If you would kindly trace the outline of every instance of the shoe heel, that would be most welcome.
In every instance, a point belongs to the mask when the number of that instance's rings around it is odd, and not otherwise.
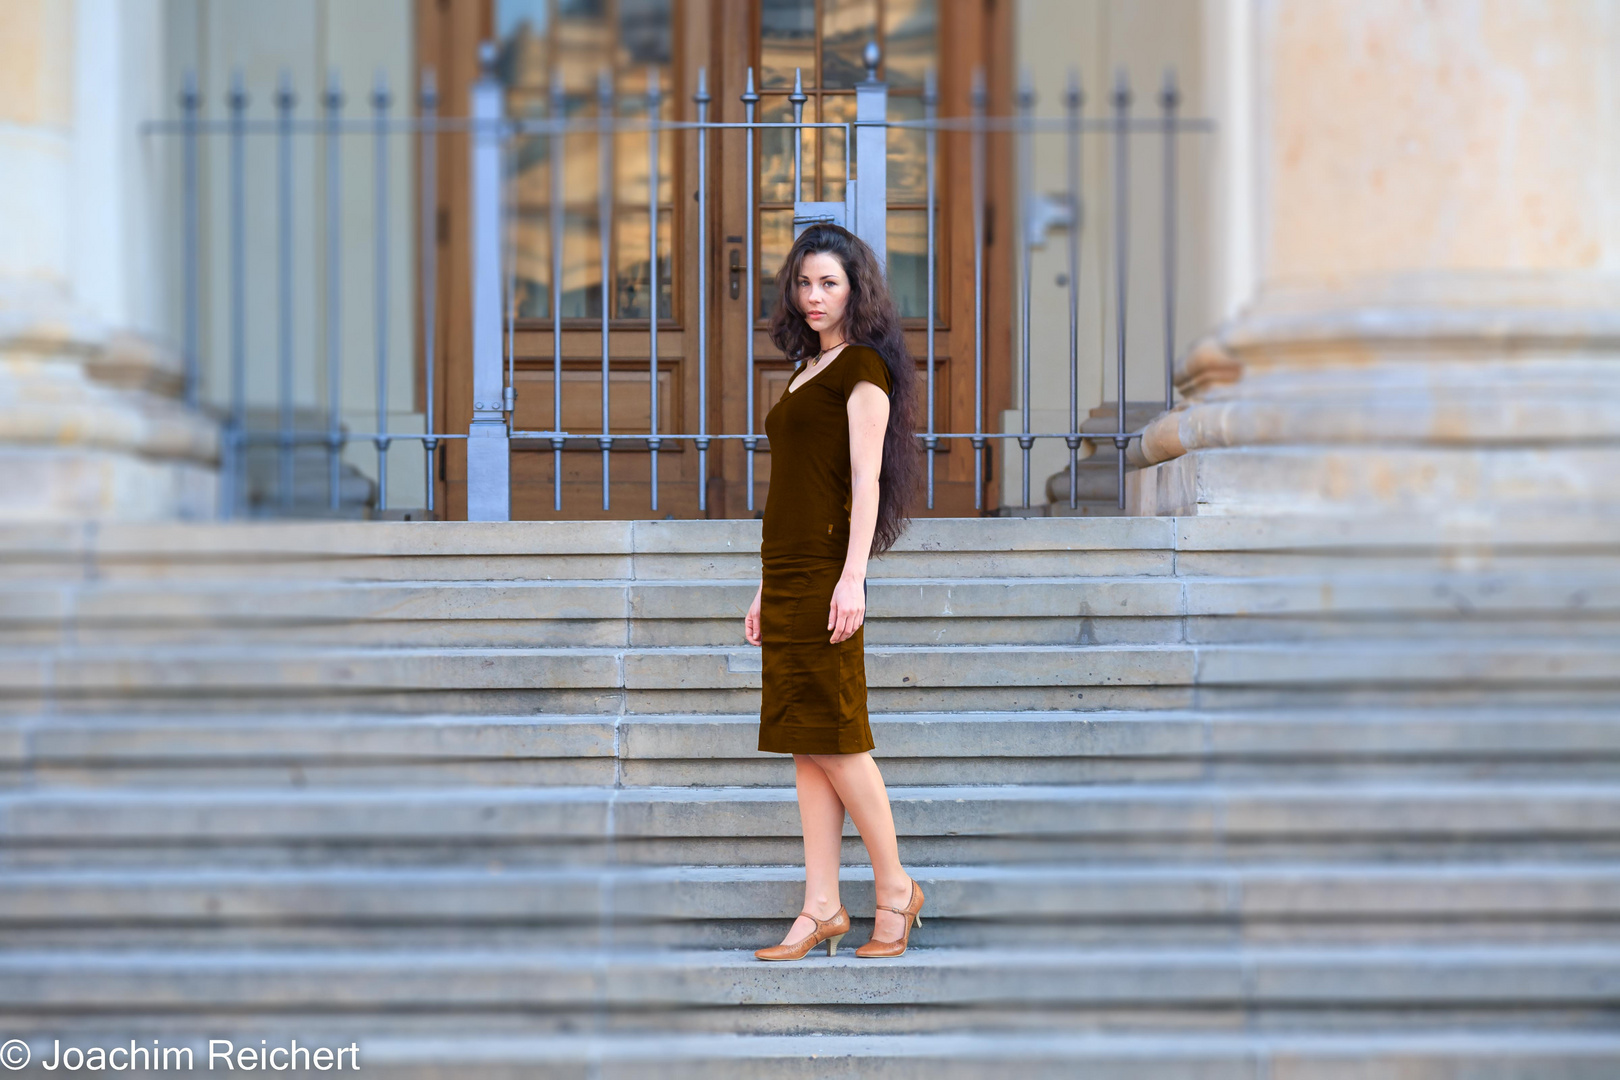
[[[837,934],[827,939],[827,951],[829,956],[835,956],[837,948],[844,934]]]
[[[913,914],[913,925],[918,928],[920,928],[922,924],[920,914]]]

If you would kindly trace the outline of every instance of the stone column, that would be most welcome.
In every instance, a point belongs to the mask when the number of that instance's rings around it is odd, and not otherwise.
[[[0,513],[8,520],[92,518],[144,519],[211,516],[216,506],[218,431],[214,422],[181,404],[181,357],[153,331],[161,322],[162,276],[155,244],[155,200],[144,199],[151,159],[139,152],[139,111],[154,105],[140,90],[159,74],[162,4],[153,0],[10,0],[0,8],[0,174],[7,178],[0,213]]]
[[[1182,405],[1149,425],[1136,459],[1152,466],[1132,475],[1131,502],[1138,514],[1381,512],[1479,516],[1593,509],[1620,504],[1620,273],[1620,159],[1612,147],[1620,133],[1612,90],[1620,28],[1606,2],[1511,0],[1423,4],[1398,0],[1267,0],[1248,7],[1254,28],[1252,202],[1258,284],[1253,298],[1181,363]]]

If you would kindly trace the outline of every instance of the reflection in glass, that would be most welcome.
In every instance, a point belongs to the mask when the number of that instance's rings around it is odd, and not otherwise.
[[[926,318],[927,277],[926,212],[922,210],[889,211],[888,218],[888,279],[891,290],[903,318]],[[939,310],[936,288],[936,319]],[[938,240],[936,207],[936,245]]]
[[[846,196],[845,158],[848,129],[830,128],[820,129],[823,151],[821,201],[842,201]],[[825,122],[850,122],[855,118],[855,99],[853,95],[829,95],[822,98],[822,111]]]
[[[876,37],[876,21],[875,0],[823,0],[822,58],[825,69],[823,86],[830,89],[848,89],[865,79],[864,46]]]
[[[777,305],[775,278],[792,245],[792,209],[778,210],[765,210],[760,212],[760,261],[758,266],[759,282],[756,292],[759,318],[767,318]]]
[[[516,314],[521,318],[548,318],[550,314],[551,253],[548,212],[543,208],[538,210],[520,209],[513,239],[513,297]]]
[[[783,129],[761,129],[759,133],[759,201],[764,202],[791,201],[791,141],[789,132]],[[791,104],[785,96],[766,96],[761,100],[757,115],[763,122],[781,122],[791,118]]]
[[[926,134],[919,128],[891,128],[887,129],[888,170],[887,187],[889,201],[919,203],[926,201]],[[887,115],[890,120],[910,121],[923,119],[923,105],[920,98],[893,96],[888,99]]]
[[[792,201],[792,133],[789,128],[760,130],[760,179],[759,198],[762,203]],[[802,198],[814,199],[815,157],[815,128],[802,131]],[[792,104],[787,97],[771,95],[763,98],[760,104],[759,119],[765,122],[792,122]],[[807,124],[815,121],[815,101],[813,97],[805,103],[802,119]]]
[[[680,114],[672,81],[673,0],[496,0],[494,13],[501,44],[496,70],[505,87],[508,113],[515,116],[552,116],[549,90],[554,69],[561,75],[565,90],[562,112],[571,120],[596,117],[598,77],[604,66],[614,70],[615,114],[632,119],[645,118],[648,70],[656,66],[663,96],[659,115],[672,121]],[[514,306],[519,317],[551,319],[551,141],[544,135],[515,138],[508,154],[508,200],[515,215],[511,238]],[[562,317],[600,319],[604,297],[597,201],[601,188],[599,135],[586,131],[566,136],[563,186],[566,202],[563,248]],[[617,202],[614,214],[614,316],[645,319],[648,314],[648,136],[643,130],[615,136],[612,185]],[[679,136],[671,132],[660,138],[658,170],[660,315],[672,315],[671,244],[674,158]]]
[[[593,208],[589,210],[570,208],[565,217],[562,315],[566,318],[600,318],[602,300],[599,217]]]
[[[507,199],[517,217],[510,236],[514,305],[520,317],[547,317],[550,313],[550,241],[547,205],[550,181],[550,140],[540,135],[515,138],[507,153]],[[505,107],[508,115],[542,117],[549,115],[551,104],[548,93],[550,0],[500,0],[495,11],[500,42],[495,72],[505,88]]]
[[[544,113],[549,67],[548,44],[549,10],[548,0],[502,0],[498,7],[500,46],[496,64],[497,76],[506,88],[506,107],[510,115],[524,116]]]
[[[584,131],[565,135],[563,141],[565,157],[563,169],[564,192],[567,202],[594,205],[597,199],[601,177],[599,161],[599,137],[595,132]],[[597,111],[594,98],[572,98],[566,104],[566,114],[569,118],[594,117]],[[549,199],[549,186],[542,198]]]
[[[648,239],[645,209],[625,208],[619,211],[615,224],[616,262],[616,315],[621,318],[648,318],[650,314],[647,303]],[[670,237],[670,212],[664,209],[659,216],[659,316],[661,322],[671,318]]]
[[[520,29],[543,39],[549,27],[550,0],[498,0],[495,13],[498,37],[504,42],[509,42]]]
[[[937,0],[886,0],[884,7],[884,24],[885,42],[884,65],[885,77],[891,89],[910,90],[923,88],[925,70],[938,64],[937,23]]]
[[[561,0],[556,24],[554,49],[555,63],[562,74],[565,87],[569,92],[594,94],[600,69],[612,63],[612,30],[603,15],[600,0]]]
[[[648,193],[648,161],[649,139],[645,129],[619,133],[615,138],[614,158],[615,196],[620,202],[640,207],[644,216]],[[664,205],[671,201],[673,176],[673,152],[679,134],[663,130],[659,138],[660,180],[659,202]],[[636,121],[645,120],[645,101],[621,101],[620,114]],[[661,103],[660,117],[668,121],[672,116],[671,101],[666,97]],[[578,197],[570,188],[568,196],[571,201]]]
[[[621,115],[645,116],[645,99],[648,72],[653,69],[647,65],[637,65],[621,69],[616,75],[615,82],[618,99],[616,112]],[[667,117],[672,90],[669,69],[663,66],[658,66],[661,103],[660,116]]]
[[[802,68],[804,87],[816,86],[815,52],[815,0],[761,0],[760,9],[761,41],[761,73],[760,89],[792,89],[795,67]]]
[[[671,63],[672,32],[671,0],[618,0],[619,32],[618,67],[628,74],[639,68],[644,73],[646,67],[655,64],[667,68]]]
[[[852,123],[857,108],[852,90],[867,77],[863,54],[868,41],[883,38],[883,76],[890,86],[888,117],[896,122],[921,120],[924,112],[919,94],[929,69],[938,65],[940,0],[760,0],[762,89],[790,89],[794,64],[805,67],[806,121]],[[903,316],[924,317],[927,291],[926,212],[921,207],[927,196],[926,135],[920,130],[891,129],[886,136],[889,215],[888,249],[890,281]],[[767,316],[777,302],[773,277],[791,244],[791,215],[774,207],[791,199],[791,137],[773,132],[761,135],[759,316]],[[847,196],[847,129],[818,129],[804,141],[805,184],[798,198],[840,202]],[[791,119],[791,109],[784,96],[764,95],[760,117],[766,120]],[[809,70],[819,43],[820,81]]]

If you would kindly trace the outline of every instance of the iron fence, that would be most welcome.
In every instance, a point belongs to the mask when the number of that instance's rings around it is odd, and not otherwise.
[[[485,43],[468,117],[442,117],[433,72],[424,72],[416,116],[395,115],[395,96],[380,75],[368,94],[369,116],[347,116],[345,93],[334,73],[320,96],[321,114],[301,118],[291,80],[284,74],[273,97],[274,117],[251,119],[242,75],[232,77],[223,118],[206,118],[194,74],[184,78],[179,119],[146,124],[146,129],[181,140],[183,341],[186,401],[200,404],[201,342],[200,148],[209,137],[226,140],[229,383],[223,411],[226,455],[222,471],[222,514],[241,513],[246,449],[263,443],[276,449],[280,506],[294,506],[293,454],[300,445],[326,448],[329,509],[340,505],[340,459],[347,444],[370,442],[378,453],[375,510],[387,510],[388,451],[394,441],[416,441],[422,447],[427,509],[434,512],[434,456],[445,440],[466,440],[469,520],[507,520],[510,515],[510,458],[513,439],[549,441],[553,452],[553,509],[562,510],[562,455],[566,440],[595,439],[602,455],[602,509],[611,509],[611,450],[617,440],[644,443],[650,458],[651,510],[659,510],[659,451],[666,440],[691,440],[698,451],[698,502],[707,511],[708,448],[716,440],[739,440],[747,456],[747,510],[754,511],[754,469],[759,443],[753,332],[746,333],[746,431],[710,431],[709,205],[711,133],[741,130],[746,145],[744,279],[750,327],[757,317],[754,219],[761,181],[754,167],[759,132],[786,129],[793,133],[794,235],[813,222],[832,221],[854,230],[884,259],[887,251],[887,136],[894,129],[923,134],[926,201],[925,338],[927,506],[935,505],[935,456],[945,440],[965,440],[973,447],[975,508],[984,507],[986,447],[991,440],[1016,440],[1021,450],[1023,506],[1030,506],[1030,452],[1037,439],[1063,439],[1069,450],[1069,506],[1076,506],[1076,468],[1082,439],[1110,442],[1116,450],[1118,505],[1125,506],[1125,448],[1139,433],[1128,430],[1126,410],[1133,135],[1161,139],[1164,404],[1171,408],[1176,350],[1178,139],[1214,128],[1210,121],[1182,117],[1175,73],[1167,71],[1154,118],[1132,115],[1133,94],[1123,72],[1115,79],[1107,115],[1087,116],[1078,75],[1071,74],[1061,117],[1038,117],[1027,73],[1018,86],[1015,115],[991,116],[984,72],[974,72],[968,116],[941,117],[935,74],[926,76],[921,120],[890,119],[875,44],[867,46],[867,79],[857,85],[854,120],[804,122],[805,94],[796,80],[790,121],[758,120],[753,68],[745,75],[743,122],[711,121],[707,73],[699,69],[692,98],[696,120],[663,120],[657,69],[649,72],[645,119],[615,115],[615,89],[607,71],[599,79],[597,116],[569,119],[560,82],[552,81],[550,116],[506,116],[493,43]],[[641,134],[648,142],[649,328],[658,328],[659,140],[686,137],[695,142],[698,228],[690,274],[697,290],[695,340],[699,414],[696,432],[665,432],[660,426],[658,333],[649,333],[649,429],[644,435],[610,431],[610,254],[614,223],[614,142],[625,134]],[[515,213],[505,202],[509,158],[518,139],[546,139],[550,156],[552,429],[525,429],[516,424],[516,321],[510,235]],[[601,431],[562,430],[564,168],[567,135],[597,136],[601,305]],[[965,133],[969,142],[972,218],[973,430],[939,431],[935,413],[939,136]],[[435,384],[439,273],[435,227],[439,143],[448,132],[468,138],[471,177],[472,417],[466,430],[432,431],[443,387]],[[1112,160],[1113,329],[1117,420],[1113,432],[1081,432],[1080,410],[1082,149],[1086,135],[1107,139]],[[992,431],[985,424],[987,137],[1010,133],[1016,146],[1018,363],[1022,389],[1020,430]],[[350,432],[342,422],[344,246],[341,237],[344,176],[339,144],[347,136],[372,140],[374,431]],[[324,355],[326,423],[319,428],[301,426],[294,390],[292,165],[299,136],[324,140]],[[426,431],[390,431],[390,205],[396,196],[388,147],[395,137],[414,139],[419,171],[419,358],[425,378]],[[247,422],[246,172],[243,149],[250,137],[269,137],[276,147],[276,423],[273,431],[254,431]],[[1032,431],[1031,306],[1033,253],[1055,228],[1066,232],[1070,429]],[[840,129],[847,185],[842,203],[801,200],[803,131]],[[1036,193],[1032,145],[1041,133],[1066,139],[1066,189],[1057,195]]]

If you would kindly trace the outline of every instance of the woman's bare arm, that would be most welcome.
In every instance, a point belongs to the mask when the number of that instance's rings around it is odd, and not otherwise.
[[[850,443],[852,494],[848,548],[844,568],[833,595],[828,625],[833,643],[847,639],[863,624],[865,612],[865,575],[876,525],[883,443],[890,407],[888,395],[877,384],[862,380],[851,391],[847,403]]]

